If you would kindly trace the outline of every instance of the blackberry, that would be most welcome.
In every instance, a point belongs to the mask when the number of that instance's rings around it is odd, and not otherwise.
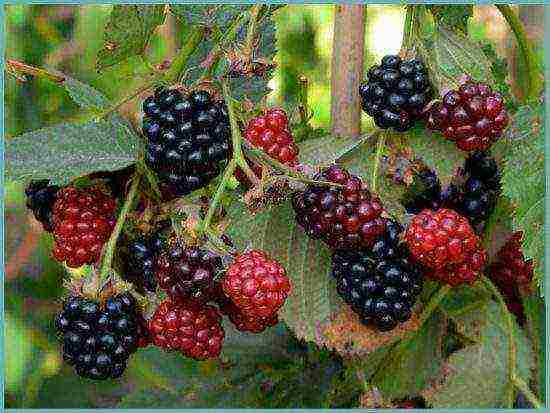
[[[223,102],[215,101],[207,91],[199,90],[184,96],[177,90],[160,88],[143,102],[144,117],[143,122],[143,132],[147,139],[146,162],[159,176],[161,189],[168,198],[182,196],[207,185],[220,172],[220,163],[228,158],[230,147],[230,126],[227,110]]]
[[[500,174],[495,160],[487,152],[475,151],[466,160],[460,178],[461,183],[453,183],[446,192],[443,202],[447,207],[454,209],[462,215],[469,219],[472,224],[476,224],[487,219],[494,210],[500,193]]]
[[[508,123],[508,117],[503,98],[498,92],[493,92],[490,86],[468,80],[460,86],[458,90],[452,90],[446,93],[442,100],[431,107],[428,113],[427,124],[430,129],[439,131],[449,140],[454,141],[458,148],[465,151],[486,150],[501,136]]]
[[[367,80],[360,85],[359,91],[361,99],[362,108],[369,116],[373,117],[376,125],[384,129],[391,128],[401,132],[405,131],[411,128],[416,120],[420,119],[422,112],[431,99],[433,94],[429,79],[427,70],[422,62],[418,59],[402,60],[399,56],[387,55],[382,60],[380,65],[373,66],[368,70]]]
[[[441,201],[441,184],[439,179],[434,171],[428,168],[424,168],[413,173],[413,181],[407,188],[401,200],[402,205],[403,205],[408,213],[416,214],[425,209],[431,209],[436,210],[439,208]]]
[[[360,178],[351,174],[337,165],[333,165],[315,177],[315,180],[332,182],[342,186],[334,187],[315,185],[308,185],[305,191],[294,194],[293,199],[293,206],[297,223],[303,228],[308,236],[314,239],[322,239],[330,248],[339,249],[361,247],[369,247],[380,234],[384,233],[386,219],[382,217],[383,208],[378,197],[370,193]]]
[[[58,314],[55,320],[56,330],[63,344],[63,358],[68,364],[72,365],[79,376],[96,380],[101,380],[120,377],[125,371],[128,358],[135,352],[140,344],[148,343],[143,327],[144,323],[142,315],[139,313],[136,301],[129,293],[123,293],[108,298],[102,307],[98,301],[72,295],[65,303],[62,312]]]
[[[45,231],[52,232],[54,228],[53,217],[53,206],[57,198],[57,194],[60,189],[60,187],[56,185],[49,185],[49,179],[45,179],[43,180],[34,180],[29,183],[25,190],[26,200],[26,207],[33,212],[34,217],[41,223]]]
[[[206,250],[193,246],[189,246],[178,244],[173,245],[167,250],[158,255],[155,265],[155,274],[159,287],[165,291],[174,300],[192,298],[198,300],[208,301],[209,292],[213,287],[216,275],[220,270],[222,265],[221,258]]]
[[[156,291],[157,285],[155,274],[155,262],[158,255],[162,252],[165,247],[165,241],[163,235],[163,231],[170,225],[170,221],[162,221],[154,231],[147,235],[141,236],[131,242],[128,247],[128,254],[125,258],[125,268],[123,272],[123,279],[132,283],[137,287],[152,292]]]
[[[334,253],[332,259],[332,274],[337,280],[337,292],[342,298],[360,317],[362,322],[367,325],[373,325],[381,331],[390,331],[400,323],[406,322],[412,315],[412,308],[422,289],[423,281],[422,269],[411,261],[407,248],[396,239],[387,233],[377,240],[372,249],[354,250],[339,250]]]

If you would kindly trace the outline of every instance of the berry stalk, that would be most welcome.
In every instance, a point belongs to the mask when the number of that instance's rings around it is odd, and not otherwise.
[[[112,262],[117,242],[120,235],[128,214],[129,213],[133,202],[136,197],[141,177],[141,174],[135,174],[130,189],[117,219],[116,224],[106,245],[100,269],[98,283],[96,290],[97,293],[100,287],[110,274]]]
[[[371,184],[371,188],[373,192],[376,192],[377,183],[377,179],[380,161],[380,160],[385,144],[386,133],[382,133],[379,139],[378,139],[375,157],[373,169],[373,172]]]
[[[527,37],[522,23],[517,15],[509,5],[501,4],[496,5],[496,6],[511,28],[514,33],[520,49],[525,60],[525,65],[527,72],[528,85],[525,97],[525,101],[532,101],[537,100],[543,87],[543,82],[541,78],[541,74],[539,69],[534,51],[531,43]]]

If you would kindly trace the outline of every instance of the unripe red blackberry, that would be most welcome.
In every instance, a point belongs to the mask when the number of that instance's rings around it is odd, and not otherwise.
[[[254,250],[238,256],[228,269],[222,280],[223,291],[242,312],[245,317],[270,319],[275,316],[278,311],[283,305],[291,290],[290,281],[284,268],[276,261],[269,258],[265,252]]]
[[[25,190],[26,200],[26,207],[32,211],[34,216],[42,225],[45,231],[52,232],[54,227],[53,223],[52,210],[60,187],[56,185],[49,185],[49,180],[46,179],[42,180],[34,180],[29,183]]]
[[[298,153],[298,147],[294,144],[294,139],[289,129],[287,114],[280,108],[271,108],[266,110],[265,114],[257,117],[250,120],[244,133],[244,138],[252,145],[261,149],[272,158],[277,160],[283,164],[292,165],[296,161]]]
[[[143,132],[147,138],[146,162],[159,176],[161,189],[167,197],[182,196],[207,185],[219,172],[220,163],[228,158],[230,146],[230,126],[227,111],[223,102],[215,101],[207,91],[199,90],[184,96],[177,90],[160,88],[143,102],[144,117],[143,122]]]
[[[467,219],[452,210],[443,208],[436,211],[424,210],[413,218],[408,227],[405,234],[405,239],[413,258],[430,270],[427,275],[454,286],[466,282],[474,281],[485,263],[486,255],[482,247],[480,239],[476,236]]]
[[[149,329],[154,345],[169,350],[181,352],[184,356],[199,360],[218,357],[221,351],[225,334],[221,324],[221,316],[215,307],[193,300],[166,300],[160,304],[149,322]]]
[[[489,85],[468,81],[455,90],[448,91],[441,101],[435,104],[430,108],[427,119],[427,124],[430,129],[439,131],[449,140],[454,141],[458,148],[465,151],[486,150],[501,137],[508,123],[508,117],[503,98],[498,92],[494,92]]]
[[[361,318],[362,322],[367,325],[373,325],[381,331],[391,330],[401,323],[408,321],[412,315],[412,308],[422,289],[423,281],[423,274],[421,268],[410,261],[408,251],[405,246],[399,243],[399,236],[393,230],[388,232],[377,240],[372,249],[356,250],[343,250],[335,252],[332,258],[332,274],[337,280],[337,292],[343,299]]]
[[[410,129],[421,116],[422,112],[431,99],[433,93],[430,84],[427,71],[423,63],[419,59],[403,60],[397,55],[387,55],[382,60],[380,65],[372,66],[368,72],[368,79],[361,84],[359,91],[361,98],[363,110],[374,119],[377,126],[384,129],[391,128],[401,132]]]
[[[342,186],[338,187],[314,185],[308,185],[305,191],[294,194],[293,205],[297,222],[310,238],[323,240],[329,247],[336,249],[363,247],[368,247],[385,231],[386,219],[382,217],[383,208],[378,197],[370,193],[360,178],[351,174],[339,166],[333,165],[314,178],[315,180],[331,182]]]
[[[174,299],[184,299],[193,298],[199,300],[213,287],[216,274],[221,268],[221,258],[210,252],[197,247],[183,245],[176,243],[158,255],[155,265],[156,277],[159,287],[166,291],[169,296]]]
[[[65,303],[62,312],[57,315],[55,322],[57,332],[63,343],[63,359],[75,368],[76,373],[80,376],[96,380],[104,380],[110,378],[118,378],[123,374],[129,357],[139,346],[145,346],[148,342],[148,335],[143,330],[143,317],[133,297],[128,293],[123,293],[108,298],[103,305],[96,301],[82,297],[72,296]]]
[[[79,188],[70,186],[62,189],[57,193],[57,199],[53,207],[54,243],[53,254],[54,258],[72,268],[77,268],[83,265],[96,263],[100,257],[103,246],[108,239],[115,224],[115,212],[116,204],[115,200],[104,193],[99,187]]]

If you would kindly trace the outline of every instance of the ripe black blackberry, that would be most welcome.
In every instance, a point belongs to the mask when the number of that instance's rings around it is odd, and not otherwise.
[[[416,120],[420,118],[423,110],[432,97],[433,93],[430,84],[427,71],[423,63],[417,59],[403,60],[397,55],[387,55],[382,60],[380,65],[372,66],[368,72],[368,79],[361,84],[359,91],[363,109],[369,116],[373,117],[376,125],[384,129],[391,128],[401,132],[405,131],[411,128]]]
[[[222,266],[221,258],[206,250],[193,246],[183,245],[176,243],[166,250],[159,254],[155,263],[155,275],[159,286],[174,300],[191,298],[201,301],[209,301],[209,296],[214,286],[215,276]]]
[[[337,292],[343,299],[360,317],[362,322],[367,325],[373,325],[381,331],[390,331],[400,323],[405,322],[411,318],[413,306],[422,289],[423,281],[423,275],[421,269],[412,263],[405,245],[398,242],[402,228],[395,222],[394,228],[378,239],[371,250],[342,250],[335,252],[332,258],[332,275],[337,279]],[[392,224],[387,227],[392,228]]]
[[[161,189],[167,197],[182,196],[207,185],[220,171],[219,163],[228,158],[230,147],[230,125],[227,111],[224,102],[215,101],[207,91],[199,90],[183,96],[178,90],[159,88],[143,102],[144,117],[143,122],[143,132],[147,138],[146,162],[159,176]]]
[[[26,200],[26,207],[32,211],[34,216],[42,225],[45,231],[49,232],[53,232],[53,218],[52,216],[53,206],[57,198],[57,192],[59,191],[60,187],[56,185],[49,185],[49,179],[45,179],[43,180],[34,180],[29,183],[25,190]]]
[[[420,170],[414,172],[412,182],[407,188],[401,200],[401,202],[407,211],[409,213],[416,214],[425,209],[431,209],[435,210],[439,208],[441,201],[441,183],[436,173],[432,170],[428,168],[423,168]]]
[[[124,279],[134,284],[138,289],[152,292],[156,291],[157,285],[155,274],[155,260],[165,247],[164,231],[170,224],[170,220],[160,222],[155,229],[150,234],[141,236],[129,243],[128,250],[128,254],[125,258],[125,264],[123,274]]]
[[[462,215],[469,219],[472,224],[476,224],[487,219],[494,210],[500,191],[500,175],[496,161],[488,152],[476,151],[471,154],[466,160],[460,176],[457,182],[451,184],[444,193],[443,198],[443,203],[448,207],[454,209]]]
[[[135,300],[129,293],[121,293],[106,300],[102,307],[99,302],[82,297],[72,296],[65,302],[62,312],[57,315],[55,322],[56,329],[63,343],[63,357],[65,361],[74,367],[77,374],[82,377],[97,380],[104,380],[110,378],[118,378],[124,373],[129,356],[136,351],[140,343],[147,342],[139,335],[143,333],[143,321]]]

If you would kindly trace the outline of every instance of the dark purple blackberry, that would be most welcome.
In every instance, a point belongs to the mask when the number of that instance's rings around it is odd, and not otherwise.
[[[49,179],[45,179],[43,180],[34,180],[29,183],[25,190],[26,200],[26,207],[32,211],[34,216],[42,225],[45,231],[49,232],[53,232],[53,221],[52,214],[53,206],[57,198],[57,192],[59,191],[60,187],[56,185],[49,185]]]
[[[230,126],[227,110],[223,102],[215,101],[208,92],[201,90],[192,92],[185,97],[177,90],[160,88],[143,102],[144,117],[143,122],[143,133],[147,137],[146,162],[158,175],[161,189],[167,197],[182,196],[207,185],[220,171],[220,163],[228,158],[230,150]]]
[[[63,344],[63,359],[75,368],[76,373],[82,377],[97,380],[104,380],[110,378],[118,378],[124,373],[129,356],[136,351],[139,345],[148,341],[141,338],[143,321],[135,300],[128,292],[108,298],[102,307],[98,302],[86,298],[73,296],[65,302],[62,312],[58,314],[55,320],[56,330]]]
[[[154,231],[147,235],[141,236],[129,243],[128,250],[128,255],[125,260],[125,267],[123,273],[123,278],[132,283],[140,290],[146,290],[152,292],[156,292],[157,284],[155,274],[155,262],[158,255],[164,250],[165,246],[164,230],[170,226],[170,221],[168,220],[158,224]]]
[[[361,84],[359,91],[361,98],[362,108],[369,116],[373,117],[376,125],[382,129],[392,128],[397,131],[403,132],[411,128],[416,120],[420,119],[422,111],[431,99],[433,94],[430,84],[427,71],[423,63],[419,59],[403,60],[398,56],[388,54],[382,60],[380,65],[372,66],[368,72],[368,79]]]
[[[220,257],[208,251],[197,247],[176,244],[164,251],[157,257],[156,264],[155,273],[158,284],[172,299],[191,298],[199,300],[208,301],[210,297],[206,297],[213,291],[215,277],[222,265]]]
[[[455,183],[451,184],[442,196],[443,202],[446,207],[454,209],[462,215],[469,219],[472,224],[477,224],[487,219],[494,210],[500,193],[500,174],[495,160],[487,152],[475,151],[466,160],[460,175]]]
[[[405,246],[387,232],[384,236],[378,239],[371,250],[342,250],[335,252],[332,258],[332,274],[337,280],[337,292],[348,305],[360,316],[363,323],[367,325],[373,325],[381,331],[390,331],[400,323],[406,322],[412,316],[412,308],[422,289],[423,281],[423,275],[421,269],[412,263],[407,250]]]
[[[436,210],[439,208],[441,201],[441,184],[437,175],[434,171],[427,168],[425,168],[413,174],[413,179],[411,184],[407,188],[401,199],[402,206],[404,206],[408,213],[416,214],[425,209],[431,209]]]

